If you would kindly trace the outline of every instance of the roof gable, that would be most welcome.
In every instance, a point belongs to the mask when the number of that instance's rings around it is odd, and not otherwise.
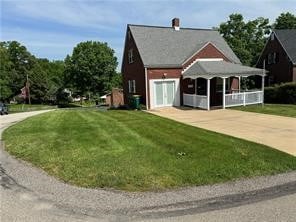
[[[140,25],[128,25],[136,44],[145,67],[180,67],[187,60],[204,46],[210,42],[222,51],[223,54],[231,61],[235,63],[241,63],[218,31],[202,29],[195,29],[181,28],[177,31],[170,27],[138,26]]]
[[[284,49],[289,57],[291,61],[295,66],[296,62],[296,29],[286,29],[282,30],[274,30],[274,32],[277,38]]]

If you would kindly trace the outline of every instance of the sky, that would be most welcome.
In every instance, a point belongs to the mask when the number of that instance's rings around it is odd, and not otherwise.
[[[290,12],[296,15],[296,0],[215,0],[197,0],[193,1],[179,0],[149,0],[136,0],[132,1],[122,0],[111,0],[107,1],[93,0],[1,0],[0,9],[1,22],[0,27],[0,41],[7,41],[16,40],[26,46],[29,51],[37,57],[44,58],[51,60],[63,60],[67,54],[71,55],[73,48],[79,42],[90,40],[103,42],[107,42],[110,47],[114,49],[120,68],[121,62],[126,28],[127,24],[138,24],[164,26],[170,26],[172,18],[176,17],[180,18],[180,27],[205,28],[217,27],[222,22],[227,21],[229,15],[233,13],[240,13],[244,16],[245,20],[252,20],[258,17],[262,17],[269,18],[272,23],[278,15],[283,12]]]

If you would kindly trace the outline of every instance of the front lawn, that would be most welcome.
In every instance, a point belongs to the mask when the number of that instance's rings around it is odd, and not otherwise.
[[[246,106],[234,107],[232,109],[240,110],[242,111],[255,112],[259,113],[277,115],[291,117],[296,117],[296,105],[280,104],[264,104],[264,106],[260,105],[262,104],[259,104],[255,105],[250,105]]]
[[[39,104],[10,104],[8,105],[9,113],[13,113],[26,112],[31,111],[44,110],[58,108],[55,106]]]
[[[6,144],[6,148],[11,154],[30,162],[66,182],[85,187],[109,187],[131,191],[160,190],[167,188],[216,183],[238,178],[272,174],[288,171],[296,170],[296,158],[285,153],[254,143],[197,128],[139,111],[123,111],[69,110],[57,110],[27,119],[5,130],[3,136]]]

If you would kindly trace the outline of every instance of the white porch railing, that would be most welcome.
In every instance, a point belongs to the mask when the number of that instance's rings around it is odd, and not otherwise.
[[[203,109],[207,109],[207,96],[203,95],[187,94],[183,94],[183,104],[186,106],[198,107]]]
[[[263,92],[261,91],[252,91],[248,92],[244,92],[228,94],[225,94],[225,107],[230,107],[234,106],[247,105],[254,104],[263,103]]]

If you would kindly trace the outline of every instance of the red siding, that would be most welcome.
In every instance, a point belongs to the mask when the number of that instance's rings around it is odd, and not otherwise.
[[[222,58],[226,61],[229,61],[229,59],[220,51],[212,44],[210,43],[208,43],[203,49],[199,51],[187,61],[184,63],[183,67],[185,68],[189,65],[194,61],[197,59],[202,58]]]
[[[128,102],[128,97],[130,94],[128,91],[128,80],[135,80],[136,82],[136,93],[134,94],[141,95],[141,99],[143,104],[146,104],[145,97],[146,99],[145,82],[145,71],[144,66],[137,48],[133,38],[132,35],[130,40],[128,37],[128,31],[130,30],[127,30],[125,47],[124,50],[122,69],[123,77],[123,83],[124,101],[126,105]],[[129,49],[133,49],[134,61],[133,63],[129,64],[128,59],[128,51]]]

